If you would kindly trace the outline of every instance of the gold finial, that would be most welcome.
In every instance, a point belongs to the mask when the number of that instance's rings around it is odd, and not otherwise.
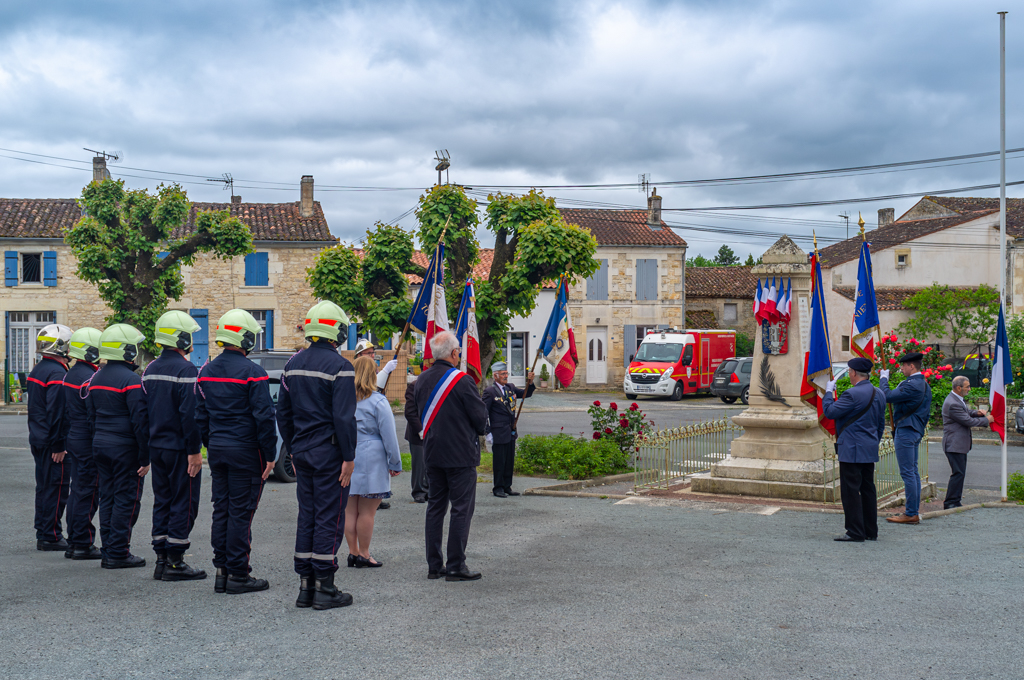
[[[817,250],[816,231],[812,230],[813,242],[814,248],[816,252]]]
[[[866,240],[865,229],[865,222],[860,212],[858,212],[858,224],[860,228],[860,232],[862,237],[862,239]]]

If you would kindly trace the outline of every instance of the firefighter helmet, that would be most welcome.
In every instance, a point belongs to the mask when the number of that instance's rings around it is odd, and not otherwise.
[[[201,329],[200,325],[188,314],[179,310],[170,310],[163,314],[156,323],[154,340],[157,344],[168,347],[176,348],[185,352],[190,352],[193,344],[192,334]]]
[[[347,339],[349,319],[346,313],[335,303],[328,301],[321,301],[313,306],[307,313],[304,325],[305,337],[314,341],[322,337],[335,342],[342,342]]]
[[[145,336],[136,328],[128,324],[118,323],[110,326],[102,332],[100,339],[99,358],[107,360],[124,361],[133,364],[140,352],[140,344],[145,340]]]
[[[56,356],[64,358],[68,356],[72,331],[70,328],[64,325],[55,323],[46,325],[37,333],[36,342],[36,351],[41,354]]]
[[[84,327],[75,331],[71,337],[69,355],[73,358],[95,364],[99,360],[101,331],[97,329],[89,327]]]
[[[215,339],[217,345],[223,347],[227,345],[239,347],[247,353],[256,346],[256,337],[262,330],[260,324],[249,312],[242,309],[232,309],[221,316],[218,322]]]

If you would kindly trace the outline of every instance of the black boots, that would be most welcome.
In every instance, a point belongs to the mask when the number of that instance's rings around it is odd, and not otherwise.
[[[167,557],[166,553],[157,552],[155,565],[153,579],[158,581],[162,579],[167,562]]]
[[[166,564],[163,570],[162,577],[162,581],[178,581],[201,580],[206,578],[206,572],[200,569],[196,569],[187,564],[183,559],[183,554],[180,552],[168,552]]]
[[[226,568],[217,568],[215,578],[215,593],[225,593],[227,580],[228,577]]]
[[[239,594],[262,591],[269,589],[269,584],[267,580],[254,578],[248,575],[244,576],[232,576],[227,577],[226,590],[226,594]]]
[[[91,560],[102,559],[102,552],[94,546],[91,545],[84,548],[80,547],[76,547],[71,550],[70,560]]]
[[[341,592],[334,584],[334,575],[333,573],[326,577],[316,579],[316,589],[312,607],[316,610],[323,610],[351,605],[353,601],[352,595]]]
[[[146,563],[145,559],[131,554],[129,554],[125,559],[103,559],[100,566],[105,569],[112,569],[133,568],[144,567]]]
[[[42,551],[67,551],[68,547],[67,541],[62,536],[58,541],[37,540],[37,550]]]
[[[299,595],[296,601],[296,607],[301,608],[308,608],[313,605],[315,588],[315,578],[311,576],[304,576],[300,578],[300,588]]]

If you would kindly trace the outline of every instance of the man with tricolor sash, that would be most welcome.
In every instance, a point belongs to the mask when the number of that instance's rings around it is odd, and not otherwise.
[[[480,437],[486,433],[488,411],[477,391],[476,384],[470,375],[459,370],[461,349],[458,338],[450,330],[434,334],[429,343],[433,360],[431,367],[420,375],[415,384],[414,398],[422,427],[421,434],[429,487],[425,527],[426,554],[429,580],[444,576],[447,581],[478,580],[482,574],[468,570],[464,557],[475,504],[477,468],[480,462]],[[444,520],[450,502],[451,508],[446,564],[441,548]]]

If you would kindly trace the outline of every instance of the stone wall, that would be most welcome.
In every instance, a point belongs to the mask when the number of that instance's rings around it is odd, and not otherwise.
[[[752,306],[754,299],[712,298],[691,298],[686,303],[687,312],[691,313],[696,311],[707,310],[713,313],[718,324],[718,328],[736,330],[745,334],[749,338],[753,339],[757,326],[754,319]],[[728,303],[737,305],[737,321],[725,321],[725,305]]]

